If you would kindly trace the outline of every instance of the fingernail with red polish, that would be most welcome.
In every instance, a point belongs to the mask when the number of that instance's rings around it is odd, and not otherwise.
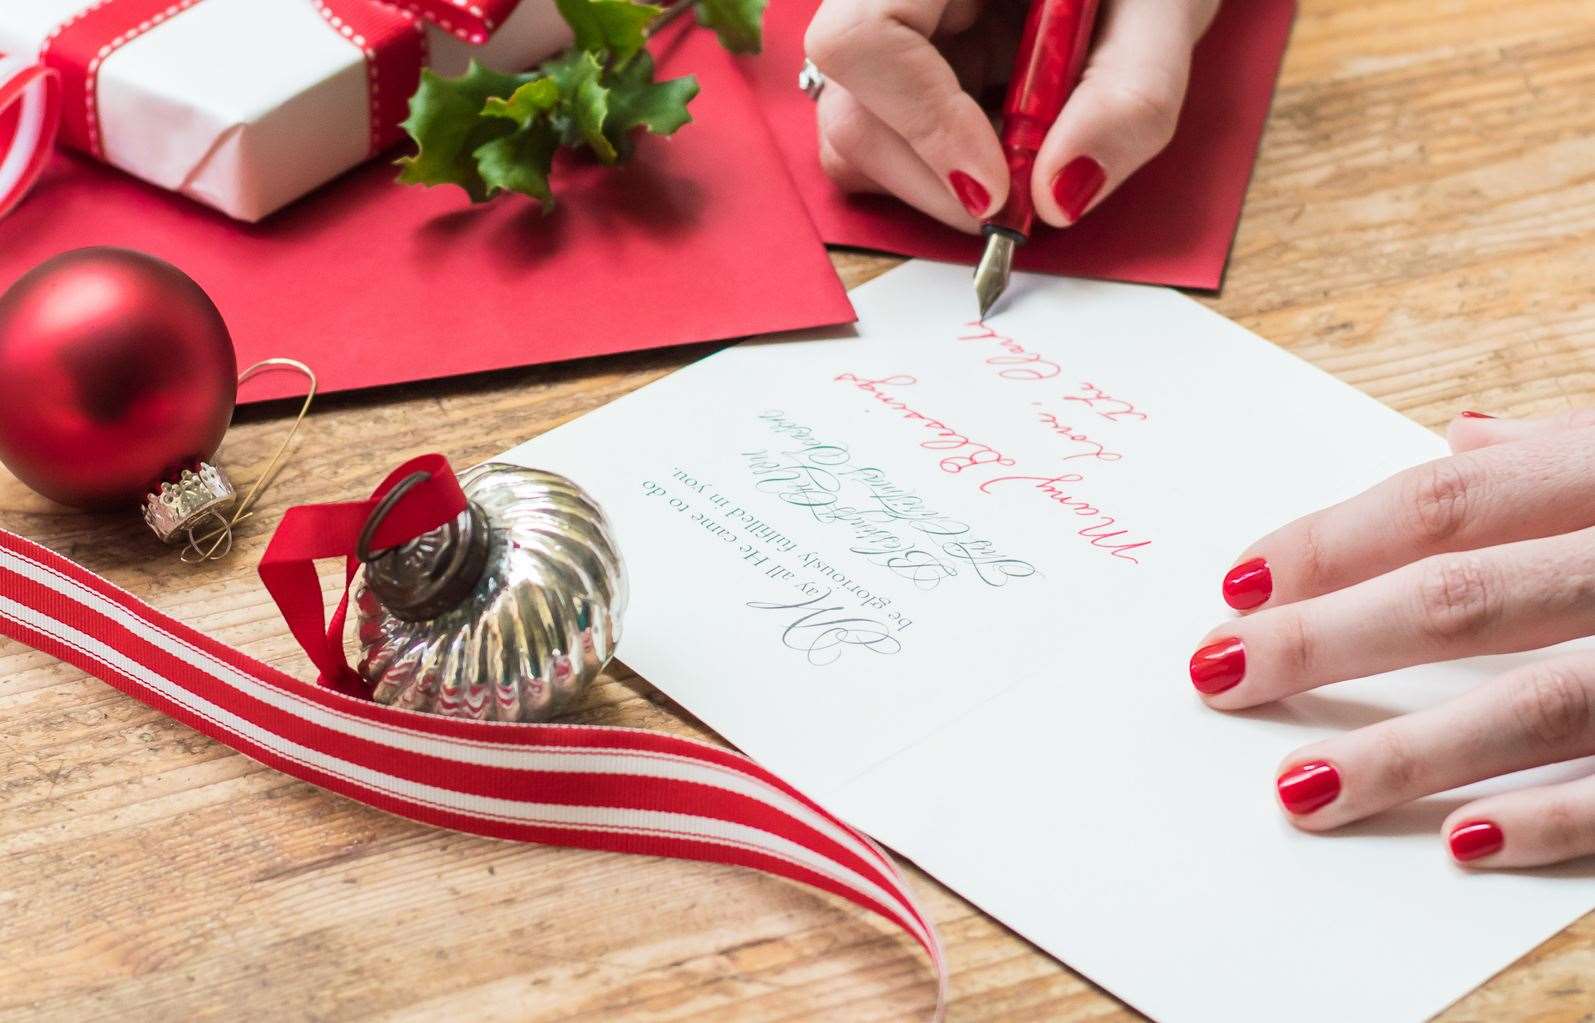
[[[1334,766],[1326,762],[1314,761],[1293,767],[1277,779],[1277,788],[1281,802],[1290,813],[1298,816],[1311,813],[1333,802],[1339,796],[1341,785],[1339,774]]]
[[[1272,576],[1267,562],[1262,558],[1253,558],[1234,566],[1223,579],[1222,591],[1225,602],[1235,610],[1244,611],[1258,607],[1270,598],[1272,591]]]
[[[1245,656],[1244,647],[1240,639],[1231,637],[1222,639],[1199,649],[1191,657],[1189,667],[1192,682],[1200,692],[1211,695],[1223,692],[1233,687],[1242,680],[1245,670]]]
[[[990,204],[990,195],[986,188],[968,174],[956,170],[949,173],[949,183],[956,196],[972,217],[980,217]]]
[[[1453,856],[1458,861],[1467,862],[1479,859],[1500,851],[1504,845],[1504,835],[1499,826],[1490,821],[1470,821],[1460,825],[1451,831],[1448,841]]]
[[[1478,411],[1467,410],[1460,413],[1461,417],[1465,418],[1480,419],[1493,419],[1497,418],[1496,416]]]
[[[1052,190],[1055,200],[1069,222],[1074,222],[1080,217],[1105,183],[1106,174],[1100,163],[1088,156],[1079,156],[1064,166],[1055,177],[1052,183]]]

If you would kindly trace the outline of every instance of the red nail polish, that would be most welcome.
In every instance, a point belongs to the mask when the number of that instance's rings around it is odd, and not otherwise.
[[[1222,592],[1225,600],[1234,610],[1245,611],[1258,607],[1270,598],[1272,591],[1272,576],[1267,562],[1262,558],[1254,558],[1234,566],[1223,579]]]
[[[1480,419],[1495,419],[1495,416],[1483,412],[1467,410],[1460,413],[1461,417],[1465,418]]]
[[[1245,670],[1245,653],[1241,639],[1231,637],[1222,639],[1201,648],[1192,655],[1189,666],[1192,683],[1202,693],[1211,695],[1223,692],[1233,687],[1242,680]]]
[[[1451,831],[1448,841],[1452,854],[1457,861],[1468,862],[1499,852],[1504,847],[1504,835],[1499,826],[1490,821],[1470,821],[1460,825]]]
[[[1309,814],[1334,801],[1340,793],[1341,784],[1338,772],[1334,766],[1326,762],[1314,761],[1293,767],[1277,779],[1277,788],[1281,802],[1290,813],[1297,815]]]
[[[990,195],[986,188],[968,174],[955,170],[949,174],[949,183],[956,196],[972,217],[980,217],[990,204]]]
[[[1106,175],[1100,163],[1088,156],[1079,156],[1064,166],[1055,177],[1052,183],[1053,197],[1070,223],[1078,219],[1105,183]]]

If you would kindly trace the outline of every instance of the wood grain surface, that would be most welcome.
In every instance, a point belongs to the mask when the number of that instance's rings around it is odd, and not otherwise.
[[[924,1019],[934,998],[928,969],[909,941],[845,903],[749,871],[608,854],[519,847],[427,830],[283,778],[48,658],[0,640],[0,1020],[152,1019],[649,1020]],[[1595,3],[1584,0],[1303,0],[1224,290],[1208,304],[1431,427],[1464,408],[1530,414],[1595,402]],[[324,400],[266,507],[268,521],[289,504],[360,496],[405,456],[435,449],[466,465],[552,427],[707,353],[701,346]],[[254,575],[266,525],[246,531],[231,561],[193,570],[158,548],[135,519],[63,513],[0,475],[0,525],[49,544],[184,620],[291,672],[310,672]],[[953,1020],[1122,1020],[1138,1015],[917,872],[912,872],[949,948]],[[1595,914],[1576,923],[1444,1013],[1442,1019],[1564,1021],[1595,1019]],[[618,666],[573,717],[705,735],[703,727],[642,680]],[[237,478],[248,481],[268,457],[290,410],[281,405],[242,413],[222,456]],[[882,272],[893,259],[839,251],[834,260],[850,284]]]

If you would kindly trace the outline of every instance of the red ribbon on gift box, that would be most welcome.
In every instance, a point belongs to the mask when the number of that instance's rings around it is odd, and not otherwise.
[[[97,158],[104,158],[97,89],[100,66],[120,48],[198,5],[204,0],[95,0],[54,30],[41,47],[38,67],[0,56],[0,217],[18,202],[42,171],[59,129],[62,141]],[[423,22],[429,22],[472,44],[483,44],[516,8],[521,0],[304,0],[313,4],[331,29],[361,51],[369,77],[371,153],[376,155],[399,139],[400,127],[427,56]]]
[[[0,633],[73,665],[256,761],[374,808],[436,827],[513,841],[663,856],[750,867],[819,888],[873,911],[906,931],[928,954],[939,978],[936,1018],[945,1006],[946,977],[940,941],[895,864],[875,843],[757,763],[733,751],[669,734],[630,728],[559,724],[511,724],[438,716],[378,705],[362,696],[363,686],[343,658],[343,617],[358,535],[376,505],[398,481],[420,470],[429,480],[405,495],[377,530],[376,547],[395,546],[451,520],[464,508],[464,496],[442,455],[427,455],[400,466],[367,501],[299,507],[287,512],[260,565],[261,577],[321,674],[321,684],[307,684],[171,619],[79,565],[23,538],[0,529]],[[344,602],[327,624],[315,559],[346,558]]]

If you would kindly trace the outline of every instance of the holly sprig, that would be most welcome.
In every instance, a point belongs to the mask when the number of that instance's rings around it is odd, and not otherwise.
[[[767,0],[678,0],[667,7],[627,0],[556,0],[558,11],[574,32],[574,45],[527,74],[503,74],[472,62],[464,75],[448,79],[425,68],[403,127],[417,145],[417,152],[399,160],[401,183],[429,186],[451,183],[464,189],[474,202],[484,202],[503,192],[515,192],[539,201],[546,213],[555,205],[550,176],[556,150],[586,150],[605,164],[617,164],[632,155],[638,134],[671,135],[692,119],[687,107],[700,90],[693,74],[656,82],[654,63],[645,46],[650,35],[679,14],[693,8],[699,23],[714,30],[724,48],[736,53],[757,53],[762,47],[762,19]]]

